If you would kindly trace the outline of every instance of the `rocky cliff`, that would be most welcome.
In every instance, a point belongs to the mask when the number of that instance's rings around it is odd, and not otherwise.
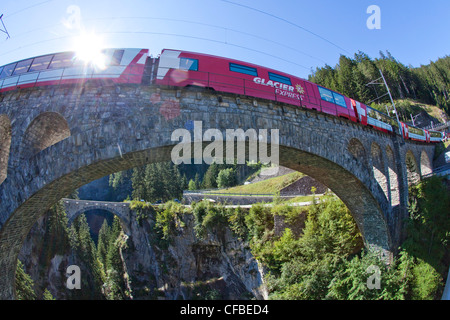
[[[214,233],[210,232],[202,239],[198,239],[194,230],[194,219],[192,214],[186,213],[181,216],[170,242],[159,239],[154,232],[155,220],[151,215],[139,221],[132,219],[128,235],[122,234],[123,245],[121,249],[122,259],[125,272],[124,279],[130,293],[129,297],[136,299],[267,299],[267,293],[263,281],[263,273],[258,263],[252,255],[247,243],[239,239],[227,228]],[[24,263],[26,271],[33,278],[38,298],[47,288],[56,299],[77,299],[76,289],[70,290],[66,287],[67,267],[72,264],[80,265],[82,287],[79,291],[90,290],[101,292],[102,288],[96,288],[87,265],[74,255],[73,251],[69,250],[65,253],[48,256],[45,252],[47,245],[43,241],[47,220],[44,216],[34,226],[23,246],[19,259]]]

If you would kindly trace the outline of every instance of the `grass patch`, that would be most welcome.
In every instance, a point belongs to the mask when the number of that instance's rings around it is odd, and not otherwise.
[[[299,179],[304,176],[302,173],[297,172],[293,172],[282,176],[272,178],[262,181],[257,182],[252,184],[242,185],[225,189],[215,191],[211,191],[208,193],[215,194],[269,194],[274,195],[284,188],[291,184]]]

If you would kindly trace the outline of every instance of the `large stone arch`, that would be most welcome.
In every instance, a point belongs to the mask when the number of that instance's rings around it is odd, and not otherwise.
[[[70,129],[68,124],[64,117],[58,113],[54,112],[44,112],[35,117],[26,130],[22,142],[21,151],[20,151],[22,159],[28,159],[43,150],[70,136]]]
[[[6,179],[7,175],[8,167],[8,163],[10,151],[11,141],[11,121],[7,115],[2,114],[0,117],[0,184]]]
[[[86,165],[70,172],[59,179],[48,184],[37,192],[25,203],[20,206],[2,228],[1,239],[8,244],[9,253],[3,256],[0,262],[2,264],[1,269],[5,275],[4,279],[13,279],[18,253],[26,236],[34,223],[42,213],[41,207],[49,207],[74,189],[109,174],[154,162],[169,161],[173,145],[145,150],[140,152],[127,153],[109,160]],[[327,159],[305,152],[286,147],[280,147],[280,158],[288,159],[279,163],[283,166],[306,173],[318,181],[324,184],[337,194],[350,210],[358,226],[367,246],[386,251],[390,250],[391,242],[387,225],[381,213],[381,208],[371,193],[357,177]],[[39,155],[46,157],[46,150]],[[9,296],[14,296],[14,292],[10,291]]]

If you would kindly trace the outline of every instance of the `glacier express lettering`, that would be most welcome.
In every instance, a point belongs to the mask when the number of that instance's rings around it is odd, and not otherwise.
[[[252,80],[257,84],[268,86],[275,88],[275,92],[277,95],[284,96],[289,98],[300,99],[302,100],[302,98],[299,94],[295,93],[294,92],[294,87],[286,84],[270,80],[267,81],[266,79],[258,77],[256,77]]]
[[[253,80],[255,83],[267,86],[270,86],[275,88],[280,89],[287,91],[294,92],[294,87],[289,85],[278,82],[273,82],[275,81],[270,80],[266,82],[266,79],[258,77],[255,77]]]

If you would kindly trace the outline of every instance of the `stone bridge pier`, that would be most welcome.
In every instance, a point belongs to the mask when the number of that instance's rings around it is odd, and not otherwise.
[[[389,256],[397,248],[402,236],[402,223],[407,217],[408,184],[432,170],[433,145],[404,141],[401,137],[382,133],[369,127],[314,111],[247,96],[221,93],[212,91],[123,84],[112,86],[96,83],[82,85],[70,85],[20,89],[0,94],[0,299],[11,299],[15,297],[14,280],[18,254],[25,238],[36,220],[55,203],[83,185],[109,174],[154,162],[171,161],[174,147],[179,147],[180,140],[172,139],[172,134],[178,129],[186,130],[194,140],[190,144],[192,154],[208,152],[219,133],[225,138],[227,130],[241,129],[245,132],[267,130],[268,149],[278,145],[280,165],[305,173],[329,188],[346,204],[353,216],[368,248],[377,249]],[[194,132],[191,124],[195,121],[202,123],[202,133]],[[271,141],[273,128],[279,131],[279,141]],[[203,137],[203,145],[194,143]]]

